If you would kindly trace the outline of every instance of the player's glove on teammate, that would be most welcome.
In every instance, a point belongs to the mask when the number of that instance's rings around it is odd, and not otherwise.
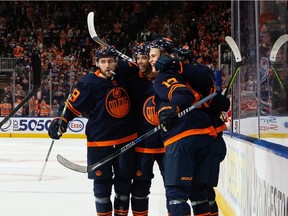
[[[230,100],[223,95],[219,93],[213,98],[213,99],[212,103],[210,105],[210,109],[213,114],[218,115],[223,111],[226,112],[229,110],[230,106]]]
[[[67,129],[67,121],[66,123],[63,119],[61,122],[61,126],[60,123],[60,118],[57,118],[55,119],[51,122],[49,127],[48,130],[48,135],[51,137],[49,138],[56,139],[56,140],[61,138],[60,137],[62,136],[62,133],[65,133]],[[58,129],[60,128],[61,130]]]
[[[157,71],[164,72],[170,69],[174,69],[179,63],[177,58],[173,57],[172,57],[169,55],[163,55],[159,57],[155,63],[155,68]]]
[[[162,102],[161,107],[158,112],[159,120],[163,131],[167,132],[167,131],[172,129],[173,128],[177,125],[179,119],[178,115],[179,111],[179,108],[171,103],[163,103]]]

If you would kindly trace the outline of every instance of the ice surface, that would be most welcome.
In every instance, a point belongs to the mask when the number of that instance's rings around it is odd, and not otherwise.
[[[0,216],[15,216],[19,215],[24,216],[95,216],[95,212],[93,190],[93,181],[88,179],[86,174],[74,172],[64,167],[57,162],[56,155],[60,154],[75,162],[86,165],[86,140],[82,139],[66,139],[56,140],[52,150],[45,170],[41,182],[38,179],[51,143],[51,139],[35,138],[0,138]],[[167,216],[165,204],[165,194],[161,176],[156,164],[155,166],[155,177],[153,180],[150,197],[149,208],[150,216]],[[132,215],[130,211],[129,216]]]

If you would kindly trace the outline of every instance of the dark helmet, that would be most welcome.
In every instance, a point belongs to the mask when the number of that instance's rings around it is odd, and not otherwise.
[[[161,37],[157,39],[153,41],[152,40],[151,47],[152,48],[156,48],[160,49],[161,52],[165,51],[166,52],[170,54],[174,52],[175,51],[175,47],[173,41],[169,38]]]
[[[179,56],[183,56],[183,57],[191,55],[191,50],[180,47],[180,48],[177,49],[176,52]]]
[[[180,61],[188,60],[191,64],[192,63],[194,58],[192,53],[191,50],[180,47],[181,48],[176,49],[175,53],[178,57],[179,56]]]
[[[144,43],[140,43],[132,47],[133,52],[135,56],[140,55],[138,54],[143,55],[149,55],[150,50],[150,46],[149,44],[151,43],[145,42]]]
[[[102,58],[113,57],[117,57],[118,55],[115,48],[112,46],[103,46],[99,47],[96,51],[95,56],[96,60],[98,60]]]

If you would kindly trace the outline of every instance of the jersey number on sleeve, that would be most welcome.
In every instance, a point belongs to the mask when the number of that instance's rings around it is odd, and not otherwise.
[[[179,82],[175,79],[177,78],[171,78],[166,81],[163,81],[162,84],[166,86],[168,88],[172,87],[170,86],[172,85],[176,83],[177,83]]]
[[[69,99],[70,102],[75,102],[79,95],[80,95],[80,91],[76,89],[75,88],[71,95]]]

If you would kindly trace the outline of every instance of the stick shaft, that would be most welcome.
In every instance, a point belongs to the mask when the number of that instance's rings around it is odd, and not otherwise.
[[[124,146],[110,155],[105,158],[101,160],[97,163],[88,167],[88,172],[92,171],[106,163],[123,153],[135,146],[135,145],[161,129],[161,126],[159,125],[153,129],[129,143]],[[180,118],[187,114],[189,112],[193,110],[205,102],[217,95],[217,93],[213,93],[211,94],[199,101],[193,105],[187,108],[178,114],[179,119]]]
[[[234,72],[232,77],[227,87],[223,90],[222,94],[225,96],[227,96],[228,93],[231,89],[235,79],[240,69],[242,60],[241,54],[239,49],[236,43],[232,37],[226,35],[225,40],[231,49],[235,59],[236,63],[236,67],[235,72]]]
[[[40,182],[42,179],[42,177],[48,161],[50,154],[52,150],[52,148],[54,144],[55,140],[53,139],[52,141],[46,157],[45,161],[38,179]],[[63,120],[63,117],[66,111],[67,107],[67,102],[66,102],[60,117],[59,126],[58,135],[60,136],[62,133],[61,128],[61,124]],[[67,100],[70,98],[71,94],[72,93],[70,93]]]
[[[41,59],[39,54],[38,53],[34,53],[31,57],[33,74],[33,88],[29,94],[9,113],[0,123],[0,129],[4,123],[5,124],[7,120],[8,120],[24,105],[29,101],[32,96],[36,94],[38,90],[41,85]]]
[[[43,174],[47,164],[51,151],[55,140],[52,140],[51,144],[49,149],[45,160],[40,174],[38,180],[41,181],[42,179]]]
[[[135,146],[138,143],[155,133],[161,129],[161,127],[160,125],[158,126],[139,137],[131,142],[127,144],[121,148],[102,160],[101,160],[97,163],[88,167],[88,170],[89,172],[94,170],[113,159],[123,153]],[[212,98],[216,96],[216,94],[218,93],[214,92],[191,106],[179,113],[178,116],[180,118],[187,114],[189,112],[193,110],[199,106]]]
[[[161,129],[160,125],[142,135],[136,139],[130,142],[121,148],[117,150],[103,159],[96,163],[88,166],[83,166],[75,163],[69,160],[58,154],[57,157],[58,162],[62,164],[64,166],[71,170],[83,173],[86,173],[94,170],[116,157],[130,149],[138,143],[155,133]],[[217,95],[216,91],[186,109],[179,113],[178,115],[179,119],[187,113],[193,110],[205,102],[209,101],[211,99]]]

